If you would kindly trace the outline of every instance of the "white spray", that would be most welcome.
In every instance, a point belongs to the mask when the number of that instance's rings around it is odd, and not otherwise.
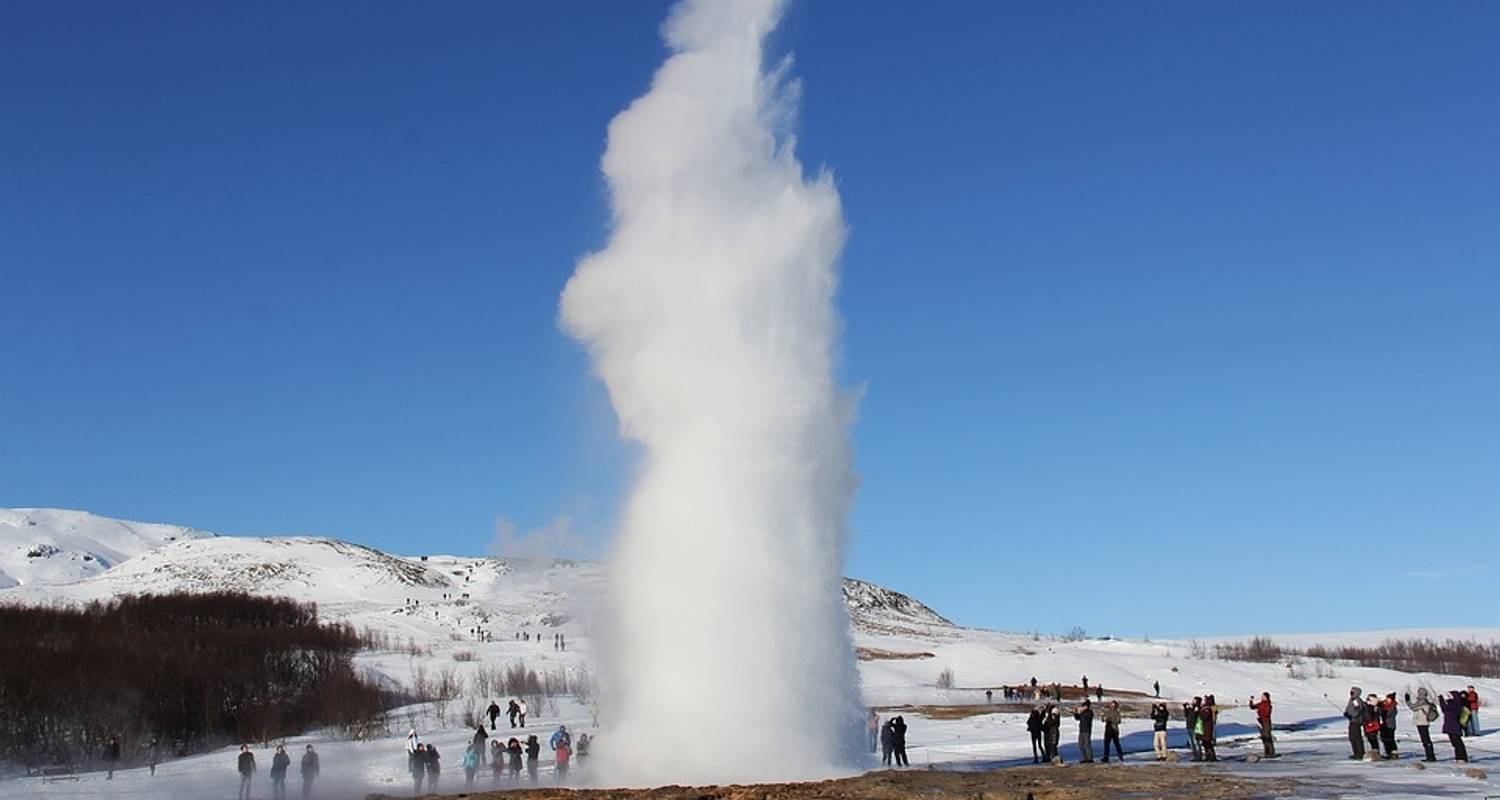
[[[616,784],[779,780],[828,776],[855,762],[860,729],[859,693],[840,582],[848,508],[855,485],[848,437],[854,401],[835,383],[834,368],[840,321],[835,309],[836,263],[846,232],[832,176],[805,179],[789,133],[797,99],[787,60],[769,71],[762,65],[764,42],[783,10],[781,0],[683,0],[662,29],[672,54],[655,75],[651,89],[611,122],[602,166],[611,194],[614,226],[606,249],[583,258],[561,297],[562,325],[586,346],[609,393],[625,436],[642,444],[642,462],[613,559],[615,630],[609,715],[616,734],[596,750],[596,770]]]

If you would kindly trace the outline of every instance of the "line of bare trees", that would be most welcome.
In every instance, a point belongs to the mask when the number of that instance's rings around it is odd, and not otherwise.
[[[1276,663],[1292,658],[1303,657],[1328,661],[1344,661],[1367,667],[1376,667],[1408,672],[1421,672],[1491,678],[1500,677],[1500,642],[1483,642],[1453,639],[1387,639],[1377,646],[1357,645],[1328,646],[1314,645],[1301,650],[1285,647],[1265,637],[1256,637],[1247,641],[1215,644],[1210,648],[1199,646],[1189,652],[1196,657],[1206,657],[1211,649],[1214,658],[1224,660]]]
[[[361,636],[349,625],[320,623],[315,605],[232,592],[129,596],[75,608],[0,605],[0,756],[28,764],[70,764],[84,766],[97,762],[111,737],[119,737],[127,763],[154,739],[163,751],[235,741],[262,741],[326,725],[357,727],[382,714],[392,699],[354,669],[351,658],[361,645]]]

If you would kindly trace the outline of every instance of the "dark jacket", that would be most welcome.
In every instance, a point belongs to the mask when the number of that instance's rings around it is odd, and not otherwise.
[[[303,756],[300,765],[300,774],[306,778],[312,778],[317,776],[320,768],[319,757],[317,753],[313,751],[306,751]]]
[[[907,726],[902,718],[897,717],[892,724],[893,742],[894,747],[898,750],[904,748]]]
[[[1462,727],[1459,722],[1461,712],[1466,706],[1466,701],[1462,694],[1456,691],[1445,697],[1440,697],[1438,701],[1443,715],[1442,733],[1456,737],[1462,734]]]
[[[1151,713],[1151,718],[1153,721],[1153,730],[1159,731],[1163,731],[1167,730],[1170,717],[1170,713],[1165,705],[1155,705]]]
[[[1028,716],[1026,726],[1028,731],[1032,733],[1040,733],[1043,728],[1043,716],[1040,710],[1033,708]]]
[[[1087,732],[1091,730],[1094,713],[1090,706],[1086,705],[1079,710],[1074,712],[1073,716],[1079,723],[1080,732]]]
[[[1101,713],[1107,731],[1111,729],[1118,731],[1121,720],[1121,714],[1119,710],[1115,708],[1108,708]]]
[[[256,768],[255,760],[252,753],[247,751],[239,754],[237,761],[237,769],[240,774],[245,775],[249,775],[255,772]]]
[[[284,752],[277,752],[273,757],[270,770],[270,775],[272,779],[285,778],[291,762],[289,755]]]

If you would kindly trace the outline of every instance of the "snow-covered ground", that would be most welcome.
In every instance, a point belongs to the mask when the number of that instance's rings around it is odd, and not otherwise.
[[[1441,763],[1423,771],[1409,768],[1420,749],[1408,714],[1403,712],[1399,733],[1406,760],[1375,764],[1349,762],[1341,707],[1351,684],[1380,694],[1426,686],[1439,692],[1473,683],[1487,701],[1500,694],[1500,681],[1356,667],[1342,663],[1257,664],[1195,658],[1189,641],[1083,640],[1079,641],[956,627],[910,597],[870,584],[850,580],[845,584],[867,702],[906,716],[912,767],[980,769],[1031,763],[1023,715],[982,709],[957,719],[936,719],[902,706],[983,706],[985,689],[1029,682],[1078,684],[1084,676],[1106,693],[1151,694],[1153,680],[1173,703],[1212,692],[1221,704],[1221,758],[1234,759],[1260,750],[1248,697],[1270,690],[1275,700],[1279,736],[1280,759],[1273,762],[1224,764],[1217,767],[1253,775],[1294,777],[1309,783],[1309,797],[1431,797],[1500,795],[1500,774],[1478,781],[1454,766],[1445,738],[1436,735]],[[358,664],[381,677],[410,685],[416,674],[450,669],[471,682],[475,669],[524,663],[539,673],[563,671],[573,680],[598,672],[591,616],[604,591],[604,573],[598,564],[558,560],[510,560],[445,556],[401,557],[329,539],[216,537],[183,529],[151,526],[156,541],[107,571],[71,580],[66,573],[31,570],[19,586],[0,590],[0,602],[83,602],[124,592],[235,588],[317,602],[324,616],[386,633],[392,647],[359,655]],[[482,709],[490,699],[470,695],[451,704],[445,724],[430,706],[395,711],[388,735],[369,741],[343,741],[330,731],[286,740],[294,761],[308,742],[323,754],[319,797],[358,797],[369,791],[410,792],[401,740],[412,726],[444,753],[443,789],[458,792],[464,782],[458,759],[473,730],[458,725],[463,711]],[[0,780],[0,797],[227,797],[237,789],[233,748],[164,762],[153,778],[143,769],[121,770],[112,782],[95,772],[64,781],[18,778]],[[117,531],[110,521],[70,512],[0,511],[0,521],[22,520],[0,528],[0,551],[28,548],[71,531]],[[526,730],[545,739],[557,725],[592,731],[592,706],[559,696],[534,709]],[[629,745],[651,759],[650,731],[610,730],[608,703],[601,699],[598,748]],[[1492,733],[1470,740],[1472,764],[1495,774],[1500,767],[1500,736]],[[1150,722],[1132,719],[1121,730],[1132,761],[1150,760]],[[1312,638],[1271,636],[1285,645],[1378,643],[1391,634],[1377,631]],[[1500,640],[1500,628],[1456,631],[1404,631],[1399,634]],[[270,747],[259,743],[256,797],[269,797]],[[1073,760],[1075,731],[1070,721],[1062,730],[1063,758]],[[588,784],[588,764],[574,766],[572,783]],[[90,533],[116,556],[127,554],[117,542]],[[955,688],[937,688],[938,674],[951,669]],[[1488,708],[1480,717],[1491,731],[1500,721]],[[1181,723],[1174,720],[1173,747],[1183,746]],[[795,709],[787,720],[786,735],[796,736]],[[566,636],[566,651],[553,648],[556,632]],[[88,545],[74,537],[68,546],[86,554]]]

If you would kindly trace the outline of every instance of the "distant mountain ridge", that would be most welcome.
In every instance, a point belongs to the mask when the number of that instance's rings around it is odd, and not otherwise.
[[[317,604],[330,616],[411,636],[493,627],[557,627],[568,621],[586,620],[604,601],[605,569],[600,563],[555,559],[509,559],[436,555],[409,557],[388,554],[367,546],[321,537],[225,537],[178,526],[120,521],[76,511],[0,509],[0,549],[16,564],[8,582],[0,583],[0,602],[84,602],[131,593],[231,590],[288,597]],[[880,632],[952,627],[952,623],[912,597],[868,582],[846,578],[841,591],[855,627]]]
[[[210,538],[213,534],[181,526],[113,519],[80,511],[32,508],[0,509],[0,589],[33,584],[50,585],[68,583],[94,577],[119,564],[163,545],[180,540]]]

